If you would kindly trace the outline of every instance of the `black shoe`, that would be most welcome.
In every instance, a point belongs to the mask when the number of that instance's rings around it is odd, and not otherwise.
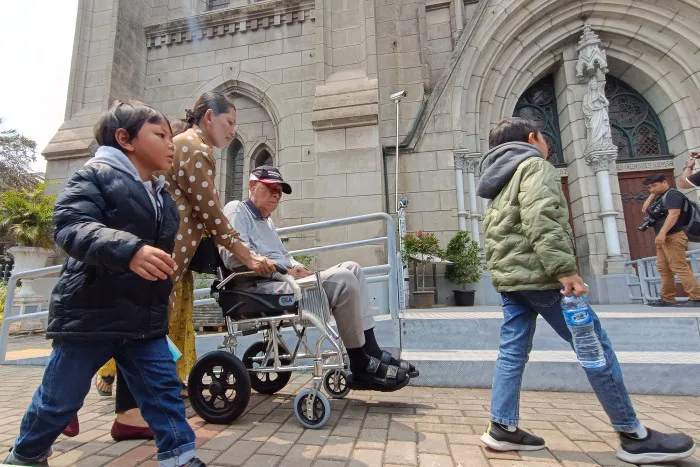
[[[481,437],[481,441],[493,450],[502,451],[531,451],[540,450],[545,448],[545,441],[541,438],[528,433],[518,428],[513,432],[508,431],[499,424],[491,421],[486,431]]]
[[[677,302],[669,302],[662,300],[654,300],[656,301],[651,301],[646,304],[653,307],[673,307],[677,306]]]
[[[648,435],[644,438],[637,438],[625,433],[619,433],[621,446],[617,453],[617,457],[626,462],[634,464],[652,464],[677,461],[689,457],[694,453],[696,446],[692,438],[682,433],[666,434],[647,428]]]
[[[700,307],[700,300],[689,300],[687,301],[682,303],[681,306],[684,307]]]
[[[197,458],[193,458],[188,465],[188,467],[206,467],[206,465],[204,462]]]

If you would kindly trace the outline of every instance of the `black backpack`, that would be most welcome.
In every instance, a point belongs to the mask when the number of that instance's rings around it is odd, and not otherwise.
[[[686,216],[687,222],[683,228],[690,242],[700,242],[700,205],[696,202],[691,200],[686,196],[684,194],[685,202],[682,211]],[[672,188],[663,195],[662,200],[665,205],[665,200],[666,194],[672,190],[681,192]]]

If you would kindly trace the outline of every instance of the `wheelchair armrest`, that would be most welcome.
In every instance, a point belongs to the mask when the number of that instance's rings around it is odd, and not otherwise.
[[[268,278],[265,276],[261,276],[245,267],[237,268],[239,272],[230,272],[220,267],[220,272],[222,279],[216,286],[216,290],[220,291],[231,281],[237,278],[244,277],[255,277]],[[272,275],[272,278],[286,282],[292,288],[296,301],[300,300],[302,296],[301,289],[292,276],[288,274],[287,268],[283,265],[275,264],[277,272]],[[222,277],[227,273],[229,273],[227,277]]]

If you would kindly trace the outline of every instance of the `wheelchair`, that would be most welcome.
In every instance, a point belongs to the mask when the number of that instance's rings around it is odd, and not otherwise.
[[[242,415],[248,404],[253,388],[259,393],[271,395],[283,389],[290,380],[292,372],[312,371],[313,376],[310,385],[297,394],[293,406],[294,414],[303,426],[314,429],[322,428],[330,417],[330,404],[321,387],[333,398],[344,398],[349,392],[349,365],[346,351],[338,334],[329,324],[331,316],[328,300],[322,287],[319,272],[314,273],[315,279],[299,285],[280,264],[271,280],[285,281],[294,293],[287,294],[252,293],[246,290],[252,283],[271,279],[258,277],[251,271],[232,272],[225,269],[219,260],[211,292],[222,310],[226,323],[227,333],[217,351],[209,352],[197,360],[190,373],[188,380],[189,399],[194,410],[205,421],[215,424],[230,424]],[[250,346],[240,360],[236,355],[238,337],[260,333],[261,340]],[[298,338],[292,350],[282,335],[282,331],[291,329]],[[309,344],[308,328],[318,329],[319,337]]]

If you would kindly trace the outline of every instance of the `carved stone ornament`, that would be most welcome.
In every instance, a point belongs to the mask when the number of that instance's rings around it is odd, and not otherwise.
[[[577,49],[578,55],[578,60],[576,64],[576,76],[580,82],[587,82],[591,76],[596,76],[598,69],[603,73],[608,73],[608,68],[607,59],[605,51],[600,49],[601,42],[595,31],[594,33],[589,24],[585,24],[582,35],[578,43]]]
[[[455,151],[453,155],[454,161],[454,165],[455,169],[460,170],[464,170],[465,166],[466,153],[462,152],[459,152]]]
[[[478,175],[479,171],[479,167],[481,159],[481,154],[477,153],[470,153],[465,156],[465,169],[467,173],[473,173]]]
[[[617,147],[613,145],[612,147],[600,145],[600,146],[591,150],[587,149],[584,155],[584,159],[588,165],[589,165],[593,168],[594,172],[597,172],[605,170],[609,170],[610,163],[613,163],[617,157]]]

